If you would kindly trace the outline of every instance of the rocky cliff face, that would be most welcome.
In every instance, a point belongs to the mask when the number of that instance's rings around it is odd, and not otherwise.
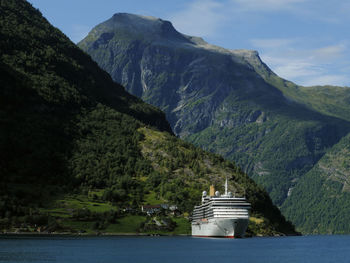
[[[116,14],[110,19],[94,28],[85,39],[80,42],[79,46],[93,57],[95,61],[112,76],[113,80],[124,85],[129,92],[162,109],[165,113],[175,134],[205,149],[221,154],[227,158],[234,160],[246,170],[253,178],[267,189],[276,204],[282,205],[288,196],[288,190],[296,185],[301,177],[314,166],[321,157],[350,130],[349,122],[331,116],[327,116],[287,96],[285,89],[279,88],[278,82],[269,81],[269,75],[283,83],[260,59],[257,51],[241,50],[229,50],[208,44],[200,38],[184,35],[176,31],[169,22],[154,18],[125,14]]]

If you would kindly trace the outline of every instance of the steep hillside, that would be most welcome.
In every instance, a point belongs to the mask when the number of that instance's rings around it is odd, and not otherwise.
[[[349,219],[350,198],[349,191],[349,169],[350,159],[349,155],[350,149],[350,134],[341,138],[340,142],[334,145],[295,186],[289,189],[287,198],[281,209],[286,215],[297,226],[298,230],[304,233],[325,234],[342,234],[350,232],[348,223]],[[348,121],[350,121],[350,87],[323,86],[303,87],[281,78],[274,73],[259,59],[246,55],[243,59],[250,65],[269,83],[282,91],[284,96],[291,100],[302,104],[311,109],[326,115],[331,116]]]
[[[307,233],[324,234],[342,234],[350,232],[349,219],[350,221],[350,134],[344,138],[329,151],[323,157],[300,181],[298,185],[290,191],[290,196],[284,205],[286,214],[290,218],[299,226],[299,230]]]
[[[198,203],[198,199],[201,195],[202,189],[209,189],[210,183],[214,184],[216,189],[223,192],[225,177],[229,178],[229,190],[239,195],[245,195],[252,204],[252,211],[250,224],[248,229],[248,233],[256,234],[271,235],[282,233],[293,234],[293,230],[292,225],[281,218],[280,212],[273,204],[268,194],[251,179],[242,173],[241,169],[231,162],[224,160],[221,156],[212,154],[195,147],[168,134],[153,130],[143,128],[138,130],[144,135],[144,139],[141,143],[141,151],[143,156],[151,162],[154,172],[150,175],[148,179],[151,184],[151,189],[157,193],[157,197],[178,204],[179,208],[184,211],[191,211],[194,205]]]
[[[200,191],[212,181],[219,185],[224,176],[228,175],[234,186],[245,190],[253,206],[253,215],[259,219],[250,224],[250,234],[262,234],[295,233],[292,225],[288,223],[272,203],[268,195],[252,181],[234,164],[214,155],[197,149],[173,136],[169,125],[161,111],[126,92],[123,87],[113,82],[110,76],[60,32],[49,24],[45,18],[27,2],[22,0],[0,1],[0,128],[0,229],[7,231],[43,231],[120,232],[153,231],[150,219],[140,212],[140,205],[149,203],[160,202],[178,205],[183,215],[188,214],[200,199]],[[174,233],[186,233],[189,223],[183,216],[170,218],[167,228],[158,230]]]
[[[175,30],[170,22],[154,18],[121,13],[93,28],[88,36],[79,43],[80,47],[92,56],[95,61],[110,74],[115,81],[123,84],[129,92],[160,108],[165,112],[174,132],[182,138],[212,152],[218,153],[238,163],[250,175],[267,189],[276,204],[282,205],[287,197],[289,189],[295,185],[301,177],[315,165],[320,158],[350,130],[349,122],[334,115],[328,116],[312,107],[307,107],[302,101],[290,99],[282,88],[278,88],[261,76],[266,68],[255,51],[241,50],[228,50],[208,44],[200,38],[183,35]]]

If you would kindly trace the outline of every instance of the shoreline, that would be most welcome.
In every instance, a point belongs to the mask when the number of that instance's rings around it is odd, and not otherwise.
[[[67,232],[55,233],[57,232],[50,233],[28,232],[2,232],[4,233],[0,233],[0,238],[8,236],[8,237],[15,236],[33,236],[38,237],[36,236],[48,237],[52,236],[73,237],[109,237],[128,236],[180,236],[192,236],[189,234],[162,234],[140,233],[89,233],[75,233]]]
[[[191,234],[170,234],[172,233],[167,234],[161,233],[163,234],[149,233],[99,233],[101,232],[95,233],[82,233],[60,232],[62,233],[55,232],[51,233],[29,232],[0,232],[0,238],[13,237],[129,237],[185,237],[191,237]],[[247,236],[242,239],[271,237],[272,238],[284,237],[297,236],[304,236],[300,234],[298,235],[282,235],[264,236],[260,235],[254,236]]]

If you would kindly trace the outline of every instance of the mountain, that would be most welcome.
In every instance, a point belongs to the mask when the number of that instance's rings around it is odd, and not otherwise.
[[[123,84],[129,92],[164,110],[174,132],[182,138],[203,148],[221,154],[242,166],[246,172],[267,189],[276,204],[281,205],[287,212],[289,193],[299,182],[338,141],[349,132],[349,88],[333,87],[302,87],[278,77],[261,61],[256,51],[242,50],[229,50],[208,44],[200,38],[183,35],[175,30],[170,22],[154,18],[122,13],[117,13],[110,19],[94,28],[78,45],[92,56],[95,61],[112,76],[115,81]]]
[[[208,188],[210,183],[214,183],[219,190],[225,177],[229,178],[231,186],[241,193],[245,193],[252,205],[252,219],[247,232],[252,235],[296,234],[293,226],[285,220],[266,192],[258,186],[232,162],[226,161],[221,157],[204,151],[180,140],[174,136],[163,112],[129,94],[91,59],[56,28],[50,25],[40,12],[23,0],[0,1],[0,128],[0,229],[6,231],[86,232],[129,233],[141,232],[152,233],[188,233],[189,222],[186,218],[200,198],[202,190]],[[169,223],[159,227],[152,223],[153,217],[148,217],[140,212],[140,205],[158,203],[175,204],[183,216],[173,217],[163,213],[156,216]]]
[[[269,69],[261,60],[257,52],[248,50],[229,50],[206,43],[203,39],[182,34],[177,31],[170,22],[155,18],[123,13],[117,13],[110,19],[94,27],[78,46],[88,53],[117,82],[122,84],[129,92],[162,109],[165,113],[174,133],[185,140],[212,152],[218,153],[240,165],[255,181],[264,186],[276,204],[288,210],[288,194],[299,182],[340,139],[349,133],[349,89],[326,87],[301,87],[280,78]],[[341,99],[335,92],[341,95],[347,95]]]

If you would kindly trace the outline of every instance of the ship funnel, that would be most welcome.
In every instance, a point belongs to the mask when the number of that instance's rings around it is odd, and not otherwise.
[[[212,196],[216,195],[215,194],[215,190],[214,185],[210,185],[210,191],[209,195]]]

